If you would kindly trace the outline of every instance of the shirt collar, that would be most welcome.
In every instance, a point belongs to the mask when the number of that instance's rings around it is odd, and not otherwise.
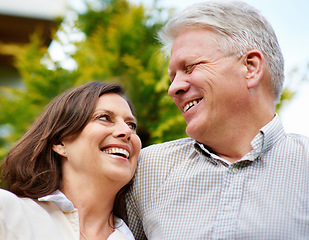
[[[268,124],[267,124],[259,130],[259,133],[255,136],[251,142],[251,147],[252,145],[253,150],[246,154],[241,160],[248,160],[252,161],[256,159],[261,158],[266,152],[270,150],[277,141],[284,136],[285,132],[282,125],[281,121],[278,115],[276,113],[274,117]],[[211,152],[205,146],[205,145],[198,142],[195,142],[194,146],[197,151],[202,154],[210,157],[213,159],[218,159],[228,164],[230,164],[230,163]]]
[[[69,212],[74,210],[75,209],[73,203],[59,190],[57,190],[52,193],[43,197],[39,198],[38,197],[38,201],[46,202],[49,201],[53,202],[64,212]]]
[[[266,125],[260,129],[259,133],[255,136],[251,142],[251,147],[252,145],[253,150],[247,154],[244,158],[246,157],[249,160],[259,158],[261,158],[263,154],[264,154],[270,150],[274,145],[277,142],[285,135],[285,130],[284,132],[283,126],[280,119],[278,115],[276,114],[274,118]],[[251,155],[251,159],[249,158],[250,154]]]
[[[38,197],[38,201],[45,202],[53,202],[64,212],[70,212],[74,210],[75,209],[73,203],[59,190],[57,190],[52,193],[43,197],[39,198]],[[128,239],[133,240],[134,240],[134,237],[132,233],[129,229],[125,222],[120,218],[114,216],[114,220],[115,228],[122,232]]]

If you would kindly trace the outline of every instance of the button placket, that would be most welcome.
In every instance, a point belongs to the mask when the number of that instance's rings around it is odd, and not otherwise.
[[[240,205],[242,196],[242,192],[244,181],[244,174],[241,173],[239,167],[231,165],[226,173],[225,181],[222,187],[222,191],[218,213],[216,220],[216,223],[214,227],[214,233],[213,238],[228,238],[232,237],[234,232],[237,221],[237,217],[240,209]]]

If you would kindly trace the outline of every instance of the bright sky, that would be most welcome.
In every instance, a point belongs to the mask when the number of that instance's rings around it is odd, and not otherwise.
[[[244,0],[248,3],[259,9],[272,25],[275,31],[285,59],[286,67],[286,76],[295,67],[300,67],[302,73],[306,73],[306,66],[309,65],[309,30],[308,26],[309,20],[309,16],[308,12],[309,8],[309,0]],[[284,127],[287,132],[291,132],[298,133],[309,136],[309,109],[307,105],[309,105],[309,78],[308,81],[299,83],[292,82],[288,84],[296,85],[298,92],[291,102],[287,103],[280,114]],[[159,0],[160,6],[175,8],[177,10],[181,10],[194,3],[201,2],[201,0]],[[130,0],[131,2],[138,3],[142,3],[146,6],[151,6],[153,0]]]

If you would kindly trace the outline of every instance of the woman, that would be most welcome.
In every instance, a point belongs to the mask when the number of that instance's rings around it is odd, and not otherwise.
[[[124,95],[120,85],[100,82],[90,82],[60,95],[51,102],[29,131],[24,135],[10,151],[1,164],[2,182],[6,184],[8,191],[0,189],[0,239],[84,239],[88,240],[103,239],[134,239],[132,234],[124,222],[120,218],[125,218],[124,194],[134,174],[141,145],[140,139],[136,134],[136,121],[131,103]]]

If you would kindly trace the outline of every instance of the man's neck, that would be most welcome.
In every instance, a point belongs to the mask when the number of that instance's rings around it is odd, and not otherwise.
[[[224,134],[219,134],[215,137],[209,138],[211,140],[203,142],[211,152],[224,159],[231,163],[233,163],[239,160],[243,157],[248,153],[253,150],[251,143],[255,136],[259,133],[260,129],[268,123],[273,118],[269,117],[267,120],[253,123],[247,125],[245,124],[236,128],[235,127],[229,131],[225,131]]]

